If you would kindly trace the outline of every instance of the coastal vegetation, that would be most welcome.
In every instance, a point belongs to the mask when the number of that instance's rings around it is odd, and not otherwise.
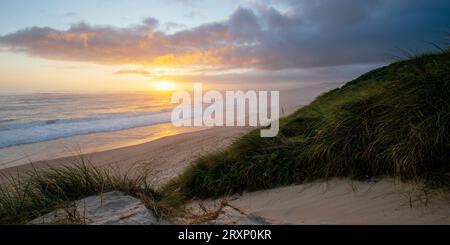
[[[358,180],[368,180],[386,176],[393,177],[402,181],[418,181],[430,187],[448,187],[450,183],[450,54],[446,49],[438,53],[419,55],[369,72],[339,88],[319,96],[315,101],[280,121],[280,134],[274,138],[260,138],[258,129],[240,138],[229,147],[198,158],[183,174],[164,187],[162,191],[170,203],[177,204],[193,198],[208,198],[264,189],[285,185],[304,183],[320,179],[328,179],[338,177],[346,177]]]
[[[156,214],[160,214],[162,210],[158,209],[157,202],[160,198],[159,194],[150,187],[149,178],[151,171],[145,171],[124,173],[108,168],[104,168],[96,167],[84,158],[80,157],[79,161],[69,163],[56,167],[50,167],[38,170],[34,169],[18,176],[3,176],[8,181],[0,187],[0,224],[24,224],[35,218],[57,209],[68,209],[73,202],[92,195],[96,195],[113,191],[119,191],[125,194],[133,196],[142,200],[145,205]]]
[[[21,224],[81,198],[110,191],[119,191],[139,198],[158,215],[168,214],[173,207],[177,207],[193,199],[211,198],[293,184],[298,184],[340,177],[366,181],[384,177],[392,177],[405,182],[413,181],[423,183],[429,188],[448,188],[450,184],[450,98],[450,53],[446,49],[441,52],[412,57],[369,72],[342,86],[320,96],[313,102],[280,121],[280,133],[275,138],[261,138],[259,128],[241,137],[228,147],[198,158],[182,174],[159,189],[155,191],[148,182],[151,177],[150,173],[143,171],[138,174],[121,173],[107,169],[94,167],[88,162],[83,161],[58,167],[50,167],[31,171],[19,177],[6,176],[8,182],[0,187],[0,224]]]

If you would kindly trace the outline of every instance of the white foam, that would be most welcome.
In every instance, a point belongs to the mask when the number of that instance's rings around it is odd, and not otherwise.
[[[101,132],[106,132],[138,127],[147,126],[168,122],[170,121],[170,111],[163,111],[159,112],[121,113],[92,117],[72,119],[37,121],[28,123],[9,125],[0,129],[0,148],[24,144],[34,143],[73,136]]]

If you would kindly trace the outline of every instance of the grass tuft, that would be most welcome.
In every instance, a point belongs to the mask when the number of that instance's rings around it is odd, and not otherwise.
[[[160,199],[159,194],[153,190],[148,182],[150,172],[144,171],[138,174],[134,173],[123,173],[109,169],[96,167],[83,160],[78,163],[74,163],[56,167],[50,167],[39,170],[34,169],[21,176],[5,176],[8,182],[0,187],[0,224],[23,224],[33,219],[56,209],[70,205],[71,202],[90,196],[112,191],[119,191],[136,197],[144,201],[145,205],[157,214],[161,215],[161,210],[156,202]]]
[[[309,105],[281,120],[280,135],[274,138],[261,138],[257,129],[239,139],[226,149],[206,155],[196,160],[189,169],[162,189],[162,193],[175,203],[181,203],[192,198],[209,198],[297,183],[303,183],[319,179],[327,179],[335,177],[348,177],[359,180],[385,176],[392,176],[403,181],[419,180],[433,187],[450,187],[450,141],[450,52],[442,49],[441,53],[416,56],[370,72],[339,88],[322,95]]]

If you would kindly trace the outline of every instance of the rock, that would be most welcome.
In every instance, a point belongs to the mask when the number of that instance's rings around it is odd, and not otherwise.
[[[85,198],[77,202],[70,206],[62,208],[40,217],[30,222],[30,224],[77,224],[100,225],[164,225],[168,223],[159,219],[138,199],[124,194],[120,192],[110,192],[100,195],[98,195]]]

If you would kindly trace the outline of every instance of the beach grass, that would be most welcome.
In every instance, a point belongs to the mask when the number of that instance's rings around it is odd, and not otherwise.
[[[260,129],[256,129],[238,139],[230,146],[200,157],[179,176],[155,191],[147,181],[152,178],[150,172],[141,170],[137,173],[125,173],[107,168],[96,167],[82,158],[77,162],[30,171],[20,176],[4,176],[9,180],[0,189],[0,224],[23,224],[39,216],[88,196],[114,191],[120,191],[140,199],[159,216],[169,216],[189,200],[200,198],[211,198],[293,184],[306,183],[321,179],[325,180],[337,177],[345,177],[363,181],[388,176],[404,181],[417,181],[431,187],[450,187],[449,137],[450,123],[450,55],[447,50],[437,54],[425,54],[380,68],[363,75],[341,87],[319,96],[316,100],[280,121],[280,134],[273,138],[260,138]]]
[[[288,117],[281,119],[280,134],[274,138],[261,138],[257,129],[238,139],[229,147],[200,157],[181,175],[162,188],[161,192],[168,203],[180,204],[193,198],[208,198],[264,189],[285,185],[304,183],[320,179],[325,180],[336,177],[347,177],[358,180],[368,180],[385,176],[393,177],[403,181],[418,181],[430,187],[450,187],[450,175],[450,55],[447,49],[438,53],[418,55],[369,72],[343,86],[322,95],[309,105],[302,108]]]
[[[77,163],[66,164],[56,167],[49,167],[30,171],[18,176],[3,176],[8,179],[5,184],[0,187],[0,224],[24,224],[35,218],[59,208],[63,208],[71,206],[72,202],[89,196],[104,193],[111,191],[119,191],[136,197],[144,201],[145,205],[157,214],[161,213],[157,205],[157,200],[160,199],[159,194],[153,190],[148,182],[150,172],[146,171],[140,171],[139,174],[133,173],[122,173],[113,169],[96,167],[81,158]]]

